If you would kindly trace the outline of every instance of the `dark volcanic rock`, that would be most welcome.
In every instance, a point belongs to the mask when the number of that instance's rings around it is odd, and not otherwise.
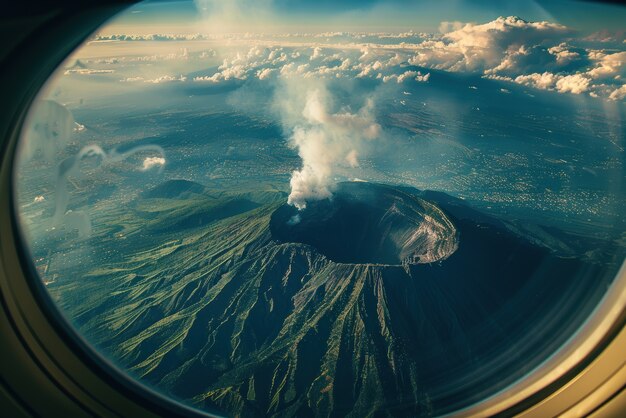
[[[153,221],[160,227],[174,225],[167,230],[166,239],[146,248],[141,235],[130,235],[127,242],[130,254],[112,269],[101,269],[81,276],[82,293],[76,293],[74,284],[60,300],[79,320],[81,332],[118,363],[166,393],[184,399],[207,410],[239,417],[373,417],[442,415],[478,401],[522,377],[557,349],[583,323],[594,304],[582,304],[602,288],[597,281],[613,278],[616,272],[574,256],[565,257],[530,236],[515,232],[504,223],[446,195],[368,183],[340,183],[332,200],[311,202],[302,213],[274,198],[237,216],[229,216],[246,207],[238,196],[214,196],[200,209],[195,203]]]
[[[358,182],[340,184],[331,199],[309,202],[306,209],[300,210],[286,204],[277,209],[271,217],[270,228],[273,238],[280,242],[309,244],[331,260],[342,263],[404,265],[434,262],[448,258],[458,247],[459,235],[453,223],[445,213],[432,203],[396,189],[383,185]]]

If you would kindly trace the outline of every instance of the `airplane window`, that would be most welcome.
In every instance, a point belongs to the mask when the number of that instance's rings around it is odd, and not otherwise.
[[[617,6],[579,3],[441,1],[427,6],[414,2],[199,1],[140,2],[99,29],[65,61],[40,92],[23,127],[15,161],[14,201],[22,242],[53,305],[92,348],[137,381],[199,410],[235,416],[429,416],[453,413],[484,400],[527,378],[568,343],[615,288],[615,278],[626,256],[625,100],[626,96],[626,9]]]

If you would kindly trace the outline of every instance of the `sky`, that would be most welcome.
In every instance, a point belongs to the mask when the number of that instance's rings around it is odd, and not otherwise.
[[[131,7],[102,27],[75,56],[83,59],[82,68],[68,68],[64,75],[84,79],[88,76],[101,81],[144,83],[193,82],[219,84],[256,79],[264,81],[296,75],[305,78],[369,78],[384,82],[412,79],[416,82],[428,82],[422,78],[431,70],[470,74],[502,82],[504,90],[514,85],[622,102],[626,94],[626,32],[611,22],[622,17],[626,23],[626,7],[588,2],[557,0],[546,3],[537,1],[446,0],[428,1],[392,0],[373,0],[334,2],[329,0],[195,0],[191,1],[148,1]]]
[[[302,210],[310,199],[322,199],[330,196],[337,173],[355,168],[383,133],[374,116],[375,94],[395,95],[420,85],[438,85],[441,72],[467,75],[493,82],[502,94],[520,93],[534,97],[533,91],[546,91],[566,95],[573,100],[602,100],[616,107],[626,99],[626,41],[620,27],[610,24],[621,16],[626,23],[625,8],[581,2],[556,0],[548,4],[540,1],[445,0],[427,1],[391,0],[355,0],[340,2],[328,0],[197,0],[184,2],[149,2],[134,6],[101,30],[82,52],[80,64],[68,66],[63,75],[77,83],[91,77],[100,89],[106,83],[108,91],[143,91],[162,84],[201,89],[238,87],[240,100],[235,92],[229,99],[242,109],[254,102],[251,95],[268,93],[291,145],[302,159],[302,167],[291,175],[289,203]],[[368,99],[344,108],[335,106],[337,86],[350,86],[352,80],[360,80],[382,88],[376,93],[351,95]],[[468,85],[463,88],[468,93],[476,85]]]
[[[257,103],[263,103],[282,128],[291,148],[296,149],[303,165],[291,175],[289,202],[300,209],[311,199],[328,198],[339,173],[350,172],[366,159],[388,133],[377,119],[377,103],[394,101],[405,107],[414,91],[422,89],[445,95],[452,91],[467,97],[482,93],[523,98],[546,94],[584,107],[591,103],[620,114],[626,101],[626,39],[620,27],[610,22],[623,18],[625,8],[572,1],[536,2],[498,2],[471,0],[443,0],[419,2],[403,0],[333,2],[329,0],[306,1],[270,0],[199,0],[183,2],[146,2],[131,7],[97,31],[63,66],[49,89],[50,98],[73,110],[102,102],[162,106],[171,98],[190,98],[197,94],[228,92],[227,104],[243,112],[258,113]],[[112,153],[101,148],[87,147],[84,155],[99,155],[103,161],[118,161],[127,155]],[[142,171],[166,165],[166,158],[159,149],[151,149],[157,154],[144,161]],[[619,129],[607,133],[611,145],[623,152],[622,133]],[[86,128],[78,121],[73,129],[80,133]],[[64,185],[66,174],[57,179]],[[44,112],[54,114],[58,106]],[[58,214],[67,209],[61,204]]]
[[[492,20],[500,16],[518,16],[526,20],[548,20],[576,28],[585,34],[604,29],[613,31],[626,29],[626,7],[615,5],[573,0],[530,1],[500,0],[349,0],[345,1],[327,0],[185,0],[181,1],[148,1],[134,6],[115,21],[115,28],[127,30],[134,29],[136,33],[147,32],[156,27],[168,27],[172,33],[207,32],[248,32],[325,31],[360,30],[367,31],[414,30],[420,32],[436,32],[441,21],[453,21],[476,22]]]

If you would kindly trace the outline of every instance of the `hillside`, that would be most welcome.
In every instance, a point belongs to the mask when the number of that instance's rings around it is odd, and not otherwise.
[[[569,296],[587,292],[589,282],[572,280],[580,270],[598,269],[594,264],[572,256],[565,257],[527,237],[517,234],[500,222],[460,205],[433,195],[437,202],[405,189],[366,183],[341,183],[333,200],[312,204],[300,214],[284,203],[284,195],[276,192],[149,198],[136,202],[131,218],[146,220],[148,233],[136,228],[118,249],[120,256],[112,264],[93,269],[80,285],[63,280],[51,289],[85,335],[132,373],[177,397],[232,416],[429,416],[472,401],[484,391],[504,386],[540,360],[537,355],[563,341],[557,322],[545,324],[545,315],[582,315],[574,297],[559,305],[554,303],[567,291]]]

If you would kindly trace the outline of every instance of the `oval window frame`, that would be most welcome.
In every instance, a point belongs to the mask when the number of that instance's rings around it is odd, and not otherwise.
[[[78,415],[169,416],[212,416],[164,396],[129,377],[96,352],[69,324],[52,303],[43,284],[38,280],[32,263],[22,244],[13,202],[12,178],[14,153],[21,129],[31,105],[50,76],[83,41],[108,19],[134,2],[115,0],[105,0],[92,4],[74,5],[46,18],[36,31],[22,41],[4,61],[13,60],[9,68],[3,68],[2,86],[13,99],[7,106],[9,110],[0,116],[0,128],[3,132],[0,176],[0,299],[3,309],[1,321],[3,333],[10,337],[4,345],[11,356],[22,363],[1,366],[3,382],[20,402],[24,410],[33,413],[64,411]],[[454,413],[449,416],[553,416],[561,413],[590,414],[614,400],[624,402],[626,335],[626,261],[601,302],[583,326],[550,358],[518,381],[481,402]],[[11,371],[19,366],[59,395],[40,398],[24,392],[24,386]],[[20,50],[19,45],[29,45]]]

